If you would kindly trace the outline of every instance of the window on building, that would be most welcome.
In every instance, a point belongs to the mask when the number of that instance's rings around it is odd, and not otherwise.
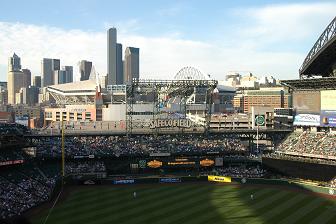
[[[91,112],[85,112],[85,119],[86,121],[91,120]]]

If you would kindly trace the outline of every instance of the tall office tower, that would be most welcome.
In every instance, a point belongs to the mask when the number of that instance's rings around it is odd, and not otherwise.
[[[54,85],[62,84],[67,83],[73,82],[73,67],[71,66],[63,66],[61,70],[58,70],[54,71]]]
[[[20,71],[21,69],[21,61],[19,57],[14,53],[12,57],[9,57],[8,64],[8,72],[15,71]]]
[[[27,96],[23,96],[23,101],[26,101],[26,104],[30,105],[34,105],[38,103],[38,100],[39,88],[35,86],[29,86],[27,89]]]
[[[33,86],[40,88],[41,88],[41,76],[34,76],[33,82]]]
[[[46,87],[54,84],[54,71],[56,71],[60,70],[60,61],[59,59],[55,59],[43,58],[41,65],[42,74],[41,79],[41,88]]]
[[[27,88],[23,87],[18,91],[20,92],[15,93],[15,104],[23,104],[23,94],[22,89],[26,89]]]
[[[65,70],[66,72],[65,83],[69,83],[73,82],[73,66],[64,66],[63,65],[62,70]]]
[[[84,60],[80,61],[79,67],[80,75],[80,81],[88,80],[89,79],[92,67],[92,62]]]
[[[56,70],[58,71],[54,71],[54,85],[62,84],[66,83],[67,78],[66,80],[67,72],[64,70]]]
[[[28,88],[24,87],[22,87],[19,92],[19,96],[17,93],[17,97],[16,104],[28,104],[27,100],[29,95],[28,92]]]
[[[7,105],[8,103],[8,94],[7,89],[0,89],[0,105]]]
[[[139,48],[129,47],[127,47],[125,51],[124,68],[124,83],[131,82],[134,78],[139,79]]]
[[[22,70],[24,77],[23,76],[24,80],[24,87],[29,88],[27,87],[31,86],[31,71],[28,69],[22,69]]]
[[[60,59],[52,59],[52,68],[54,71],[59,70],[60,70]]]
[[[14,53],[13,55],[14,56],[9,58],[8,63],[7,85],[8,95],[8,104],[15,104],[16,102],[16,93],[19,93],[20,89],[25,86],[24,85],[24,75],[22,71],[21,70],[21,62],[19,57]]]
[[[116,84],[117,68],[117,57],[116,59],[117,53],[117,32],[116,28],[111,28],[108,30],[107,37],[107,71],[108,81],[108,85],[114,85]]]
[[[7,86],[7,82],[0,82],[0,106],[1,104],[5,105],[8,104],[8,97]]]
[[[122,85],[123,83],[123,68],[122,51],[122,44],[118,43],[117,42],[116,51],[116,67],[116,84],[118,85]]]

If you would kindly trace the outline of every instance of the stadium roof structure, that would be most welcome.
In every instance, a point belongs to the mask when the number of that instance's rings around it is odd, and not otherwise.
[[[280,83],[285,86],[289,87],[290,89],[297,90],[332,90],[336,89],[336,77],[327,77],[325,78],[309,78],[305,79],[289,80],[281,80]]]
[[[305,76],[315,76],[330,77],[335,76],[333,71],[336,67],[336,56],[335,58],[336,52],[336,16],[323,32],[318,39],[306,57],[299,71],[300,77]]]
[[[48,91],[52,96],[55,100],[57,105],[64,105],[68,104],[72,105],[77,104],[94,104],[94,101],[96,93],[96,85],[95,81],[91,80],[87,80],[83,81],[64,84],[49,86],[47,89]]]
[[[93,104],[96,95],[96,91],[100,91],[99,74],[95,72],[94,66],[92,67],[90,76],[89,80],[81,81],[70,83],[61,84],[49,86],[47,87],[47,91],[52,95],[58,105],[73,104],[83,104],[81,103],[89,104]]]
[[[219,92],[236,92],[236,88],[230,86],[220,85],[218,83],[217,87],[216,87]]]
[[[96,87],[96,82],[93,80],[84,80],[86,81],[81,81],[77,82],[62,84],[49,86],[48,89],[49,92],[56,93],[62,95],[69,95],[67,96],[76,95],[95,95]]]

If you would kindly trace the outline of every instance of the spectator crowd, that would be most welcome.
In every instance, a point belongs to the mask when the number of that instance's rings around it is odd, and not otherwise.
[[[30,130],[25,126],[20,124],[14,123],[10,124],[6,123],[0,123],[0,135],[21,135],[25,134],[30,133]]]
[[[30,208],[35,206],[49,199],[52,193],[55,186],[58,175],[55,173],[48,173],[42,171],[38,168],[34,166],[30,166],[29,168],[21,169],[10,169],[6,171],[2,171],[0,177],[0,219],[4,219],[20,215],[25,211]]]
[[[185,155],[203,153],[207,154],[220,153],[223,158],[242,159],[246,158],[253,159],[259,159],[259,157],[254,155],[249,154],[248,146],[242,142],[240,138],[234,134],[224,136],[210,135],[211,136],[184,134],[186,135],[163,135],[153,136],[153,135],[121,136],[66,137],[64,142],[66,158],[70,158],[65,165],[65,172],[67,175],[76,174],[87,174],[106,173],[106,168],[104,162],[98,159],[102,158],[126,156],[149,155],[159,153],[181,154]],[[24,211],[50,199],[59,176],[59,168],[46,165],[39,167],[29,163],[14,169],[3,169],[0,175],[0,219],[21,215]],[[284,156],[293,157],[293,155],[279,154],[279,152],[294,152],[300,155],[306,154],[322,156],[336,156],[336,135],[331,133],[305,132],[293,132],[276,149],[275,156]],[[201,175],[207,175],[212,174],[237,178],[261,178],[267,175],[267,171],[257,166],[232,166],[228,167],[218,167],[211,171],[201,172]],[[36,142],[36,152],[37,160],[48,157],[57,158],[61,157],[62,142],[60,138],[55,137],[51,138],[43,138]],[[12,150],[6,151],[4,149],[0,155],[0,162],[20,160],[27,160],[26,156],[18,150]],[[0,133],[22,133],[25,131],[16,126],[4,127],[0,126]],[[336,188],[336,179],[333,179],[328,186]],[[321,157],[316,157],[315,160],[321,160]]]
[[[217,168],[210,172],[202,172],[201,175],[205,175],[214,174],[222,176],[229,176],[235,178],[261,178],[265,176],[266,172],[266,170],[259,168],[261,167],[255,166],[248,167],[240,166],[234,166],[230,167],[227,167]]]
[[[300,155],[315,155],[320,158],[330,158],[330,156],[336,157],[336,133],[314,132],[310,132],[306,131],[304,132],[294,132],[289,135],[286,140],[277,147],[277,151],[284,152],[292,152],[297,153]]]
[[[148,155],[152,153],[167,153],[178,154],[182,153],[186,154],[191,153],[212,153],[216,152],[221,153],[228,153],[243,154],[248,152],[248,147],[241,142],[238,136],[234,135],[227,137],[220,137],[210,136],[208,137],[193,135],[174,136],[168,135],[160,135],[155,137],[150,135],[146,136],[142,136],[133,136],[128,138],[124,136],[111,136],[81,137],[65,137],[65,150],[66,156],[75,157],[94,155],[94,156],[100,157],[138,155]],[[61,156],[61,138],[47,138],[37,143],[37,155],[43,157],[57,157]]]
[[[329,187],[336,188],[336,177],[329,182]]]

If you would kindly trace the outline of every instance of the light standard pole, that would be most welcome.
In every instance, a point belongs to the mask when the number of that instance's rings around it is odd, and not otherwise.
[[[110,89],[111,99],[111,105],[113,102],[113,92],[112,85],[110,85]]]
[[[257,124],[257,150],[259,153],[259,148],[258,150],[259,146],[259,121]],[[258,116],[259,116],[259,115],[258,114]]]
[[[64,128],[63,119],[63,115],[62,117],[62,128],[61,137],[62,137],[61,141],[63,142],[61,142],[62,150],[61,148],[62,152],[62,177],[64,180],[65,174],[65,159],[64,144]]]

